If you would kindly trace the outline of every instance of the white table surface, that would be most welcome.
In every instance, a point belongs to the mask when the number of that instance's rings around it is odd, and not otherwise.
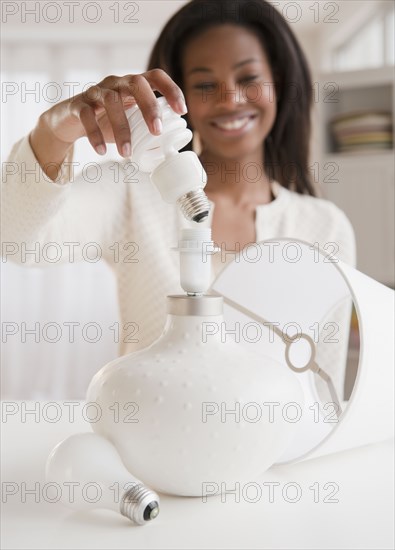
[[[75,512],[57,503],[51,503],[41,498],[37,504],[32,496],[26,495],[26,503],[21,502],[21,493],[8,497],[2,508],[1,547],[5,549],[108,549],[138,548],[155,549],[218,549],[359,549],[394,549],[393,452],[393,440],[287,466],[274,466],[261,476],[260,482],[280,482],[270,503],[268,487],[263,485],[262,496],[255,504],[242,499],[238,504],[230,494],[224,503],[220,497],[210,497],[206,503],[199,498],[182,498],[161,495],[161,512],[157,519],[142,527],[135,526],[127,519],[111,511],[97,510],[86,512]],[[2,420],[2,483],[13,482],[30,488],[37,482],[41,485],[45,484],[44,470],[46,458],[55,444],[73,433],[91,431],[89,425],[78,412],[83,407],[79,404],[75,420],[70,421],[69,414],[70,407],[64,407],[60,421],[52,423],[40,416],[38,421],[31,415],[23,419],[21,403],[15,401],[19,412]],[[298,483],[302,495],[298,502],[286,502],[281,493],[285,483]],[[338,484],[338,492],[332,497],[339,502],[324,502],[331,492],[331,487],[323,488],[329,482]],[[319,502],[314,502],[314,493],[310,488],[315,482],[320,489]]]

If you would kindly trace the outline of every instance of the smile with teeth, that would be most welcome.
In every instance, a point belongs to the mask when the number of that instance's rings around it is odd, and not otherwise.
[[[213,122],[213,125],[223,130],[238,130],[242,128],[251,120],[256,117],[249,115],[242,118],[240,118],[233,120],[222,122],[217,121]]]

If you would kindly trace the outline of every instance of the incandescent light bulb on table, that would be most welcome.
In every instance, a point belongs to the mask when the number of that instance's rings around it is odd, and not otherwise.
[[[80,510],[99,508],[111,509],[122,514],[137,524],[143,525],[158,516],[159,510],[159,498],[157,494],[143,485],[140,481],[132,476],[125,467],[117,451],[108,439],[92,433],[82,433],[73,435],[59,443],[52,451],[48,458],[46,466],[46,480],[61,486],[61,502],[67,506]]]

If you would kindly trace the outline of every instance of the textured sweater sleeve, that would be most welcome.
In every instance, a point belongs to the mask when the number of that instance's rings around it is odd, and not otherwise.
[[[118,178],[113,177],[117,172],[109,167],[115,163],[88,163],[79,175],[73,176],[72,152],[68,155],[63,163],[59,180],[54,182],[48,178],[41,168],[29,143],[29,138],[25,137],[15,144],[7,160],[3,165],[2,186],[2,251],[3,261],[11,261],[29,266],[44,266],[81,260],[90,255],[100,255],[105,258],[111,243],[118,234],[127,217],[125,194],[128,190],[118,169]]]

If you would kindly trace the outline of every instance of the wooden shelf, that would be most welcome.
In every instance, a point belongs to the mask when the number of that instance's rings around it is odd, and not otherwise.
[[[347,152],[335,152],[330,130],[329,123],[334,116],[360,110],[379,110],[392,112],[393,132],[395,127],[394,113],[395,103],[393,67],[345,72],[327,73],[320,75],[320,90],[332,90],[337,87],[336,93],[330,96],[331,102],[324,96],[317,105],[316,122],[319,127],[319,132],[317,141],[318,155],[323,167],[329,162],[337,165],[336,172],[333,176],[334,182],[322,182],[326,197],[344,211],[350,220],[355,232],[357,245],[357,266],[359,270],[382,283],[393,287],[395,283],[394,228],[394,148]],[[324,88],[330,82],[332,87]]]

